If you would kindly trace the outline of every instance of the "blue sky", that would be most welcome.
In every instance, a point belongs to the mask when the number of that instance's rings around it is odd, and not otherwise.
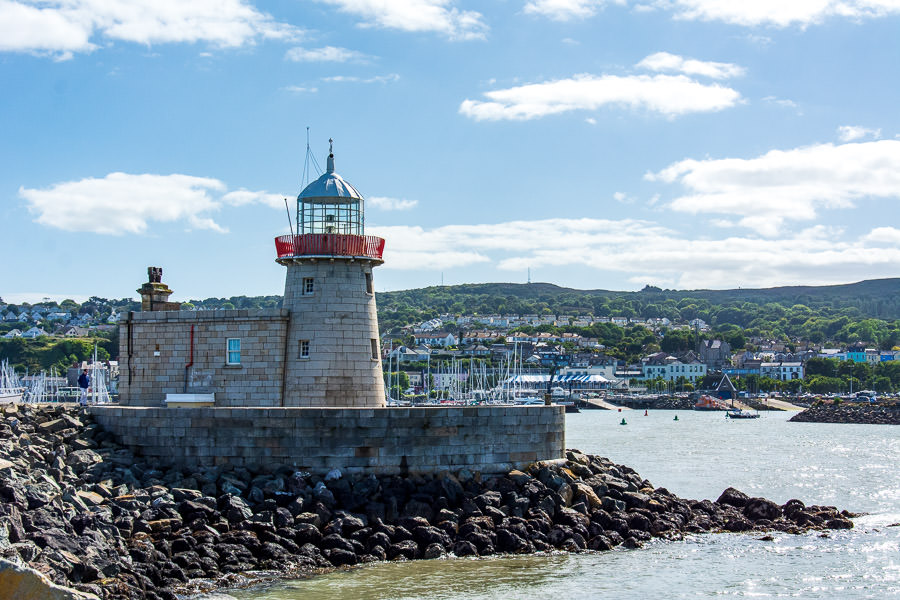
[[[160,266],[177,299],[282,293],[284,272],[274,261],[273,237],[288,231],[283,199],[299,194],[308,126],[313,151],[323,167],[329,138],[334,137],[337,170],[367,197],[367,232],[387,238],[386,263],[375,272],[377,291],[472,282],[534,280],[579,288],[638,289],[648,284],[681,289],[841,283],[898,275],[900,260],[900,79],[900,0],[494,0],[321,0],[254,3],[238,0],[0,0],[0,218],[3,224],[0,296],[9,301],[132,296],[151,265]]]

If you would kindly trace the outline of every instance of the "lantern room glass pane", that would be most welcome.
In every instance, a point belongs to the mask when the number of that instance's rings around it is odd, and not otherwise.
[[[300,202],[298,214],[298,233],[303,234],[342,234],[363,235],[363,211],[359,200],[349,200],[342,202],[322,202],[304,201]]]

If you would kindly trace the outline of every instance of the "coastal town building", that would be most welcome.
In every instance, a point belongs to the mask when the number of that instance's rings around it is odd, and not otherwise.
[[[707,366],[692,356],[682,359],[660,352],[645,358],[642,364],[640,380],[650,380],[660,378],[666,381],[676,381],[682,378],[689,382],[694,382],[703,378],[707,372]]]
[[[731,348],[727,341],[717,339],[713,340],[702,340],[699,346],[699,358],[707,366],[708,370],[715,371],[719,371],[725,367],[731,365]]]
[[[789,381],[803,378],[803,365],[799,362],[762,362],[760,366],[759,374],[764,377],[769,377],[781,381]]]

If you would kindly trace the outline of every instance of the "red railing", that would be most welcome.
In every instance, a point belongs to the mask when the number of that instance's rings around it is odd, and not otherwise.
[[[300,235],[284,235],[275,238],[277,258],[288,258],[298,256],[345,256],[366,257],[381,260],[385,243],[383,238],[372,236],[337,234],[304,234]]]

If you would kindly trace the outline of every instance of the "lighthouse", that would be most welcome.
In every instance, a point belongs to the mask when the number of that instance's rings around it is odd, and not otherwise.
[[[385,399],[373,278],[373,268],[383,263],[384,239],[364,234],[364,197],[336,172],[332,139],[330,144],[325,173],[302,190],[297,199],[296,234],[276,237],[277,262],[287,268],[283,306],[290,314],[285,342],[283,407],[385,407]]]

